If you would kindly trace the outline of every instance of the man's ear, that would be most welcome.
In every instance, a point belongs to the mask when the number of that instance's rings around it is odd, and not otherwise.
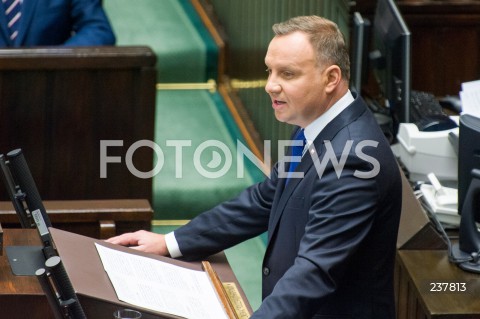
[[[342,80],[342,76],[341,71],[339,66],[335,65],[330,65],[325,71],[326,86],[325,87],[326,93],[332,93],[334,90]]]

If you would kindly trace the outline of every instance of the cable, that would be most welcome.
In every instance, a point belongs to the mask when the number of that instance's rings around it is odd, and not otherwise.
[[[442,238],[446,241],[448,251],[448,255],[449,261],[456,264],[460,264],[466,262],[472,262],[477,263],[480,257],[480,251],[474,252],[468,257],[464,258],[459,258],[454,256],[453,254],[451,241],[440,221],[438,219],[435,213],[431,211],[422,198],[423,196],[420,191],[415,191],[414,193],[419,200],[423,208],[426,212],[430,219],[433,223],[436,229],[440,234]]]

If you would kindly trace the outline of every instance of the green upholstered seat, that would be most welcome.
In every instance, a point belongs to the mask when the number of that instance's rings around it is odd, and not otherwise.
[[[155,123],[155,141],[164,152],[164,165],[152,182],[152,203],[156,220],[179,220],[190,219],[199,213],[237,194],[249,185],[264,178],[264,174],[249,161],[245,159],[245,176],[241,178],[237,176],[236,143],[244,141],[238,128],[220,95],[204,90],[163,90],[157,92]],[[217,78],[218,49],[191,6],[189,0],[103,0],[104,6],[114,29],[118,45],[149,45],[157,55],[158,83],[177,83],[202,82]],[[250,302],[253,309],[257,309],[261,301],[261,262],[265,247],[266,233],[225,251],[227,256]],[[217,141],[232,152],[232,163],[229,170],[223,175],[217,178],[207,178],[198,172],[193,161],[196,148],[206,141]],[[223,154],[220,150],[207,148],[200,159],[203,168],[213,167],[212,171],[218,171],[221,166],[216,166],[214,154]],[[182,147],[182,161],[177,160],[174,146],[167,146],[167,142],[175,140],[191,141],[191,146]],[[162,229],[154,226],[153,231],[166,232],[174,229]],[[182,178],[177,178],[179,165],[182,169]]]
[[[149,45],[158,57],[157,67],[158,71],[157,76],[159,82],[203,82],[216,75],[214,69],[218,54],[218,49],[199,19],[188,0],[102,0],[105,10],[114,30],[117,40],[117,45]]]
[[[153,192],[153,206],[158,219],[189,219],[220,202],[233,197],[256,180],[262,179],[262,174],[259,169],[253,167],[250,160],[245,159],[244,166],[244,177],[237,176],[237,140],[245,145],[233,122],[223,101],[217,93],[211,93],[206,90],[170,90],[158,92],[157,97],[156,123],[155,140],[164,153],[164,166],[154,179]],[[185,147],[177,146],[182,149],[181,156],[175,154],[175,147],[166,145],[180,139]],[[230,156],[232,161],[230,165],[226,165],[225,157]],[[201,145],[206,146],[201,152]]]
[[[224,200],[234,196],[256,179],[248,171],[244,178],[236,178],[236,140],[242,138],[223,101],[218,94],[202,90],[161,90],[157,95],[155,125],[155,141],[161,148],[165,156],[164,165],[159,173],[153,178],[152,203],[155,213],[154,219],[188,219]],[[216,78],[218,54],[218,49],[188,0],[104,0],[104,6],[117,38],[117,45],[149,45],[157,55],[157,83],[177,83],[204,82],[211,78]],[[210,178],[199,173],[194,164],[193,158],[196,147],[207,140],[217,140],[231,151],[233,162],[228,171],[219,178]],[[192,140],[192,146],[183,148],[183,160],[179,161],[175,156],[175,148],[166,145],[166,140]],[[205,151],[202,159],[204,166],[213,165],[208,156],[222,153]],[[180,165],[184,171],[181,178],[176,177],[177,169]]]

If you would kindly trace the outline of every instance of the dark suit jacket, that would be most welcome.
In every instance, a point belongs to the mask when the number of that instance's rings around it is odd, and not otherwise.
[[[286,163],[278,162],[272,172],[270,178],[245,190],[236,198],[220,205],[194,219],[190,223],[174,232],[183,255],[190,258],[197,258],[224,249],[268,230],[268,243],[263,263],[263,303],[251,318],[273,319],[278,318],[334,318],[395,319],[393,283],[394,260],[401,205],[401,181],[397,164],[389,145],[364,101],[358,96],[353,103],[324,128],[314,142],[317,158],[306,153],[296,170],[306,173],[303,179],[292,179],[284,189],[285,179],[279,178],[279,168]],[[332,158],[333,150],[341,165],[329,163],[324,166],[326,156]],[[340,158],[345,149],[348,155],[342,170]],[[368,178],[357,177],[360,172],[376,176]]]
[[[22,15],[19,27],[19,34],[13,43],[9,38],[7,23],[5,15],[0,12],[0,47],[26,47],[41,46],[64,45],[78,46],[113,45],[115,42],[115,37],[99,0],[23,0],[22,7]],[[0,10],[4,8],[0,5]]]

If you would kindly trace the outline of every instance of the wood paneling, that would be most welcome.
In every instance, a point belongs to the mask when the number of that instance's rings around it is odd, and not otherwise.
[[[480,2],[473,0],[405,0],[396,2],[412,35],[412,89],[430,92],[437,96],[456,95],[460,92],[462,82],[477,80],[480,76]],[[359,0],[353,6],[351,12],[358,11],[367,17],[373,18],[376,0]]]
[[[128,148],[137,141],[145,139],[153,141],[155,101],[155,54],[147,47],[86,47],[82,48],[14,49],[0,50],[0,153],[6,153],[17,148],[22,149],[42,199],[58,200],[75,199],[92,199],[151,198],[151,179],[142,179],[133,175],[125,164],[125,156]],[[100,178],[100,144],[102,140],[123,140],[123,147],[109,147],[106,155],[121,157],[122,163],[110,163],[107,167],[107,178]],[[151,171],[153,164],[153,150],[142,146],[134,155],[133,160],[136,168],[143,172]],[[0,187],[0,199],[8,198],[2,183]]]

